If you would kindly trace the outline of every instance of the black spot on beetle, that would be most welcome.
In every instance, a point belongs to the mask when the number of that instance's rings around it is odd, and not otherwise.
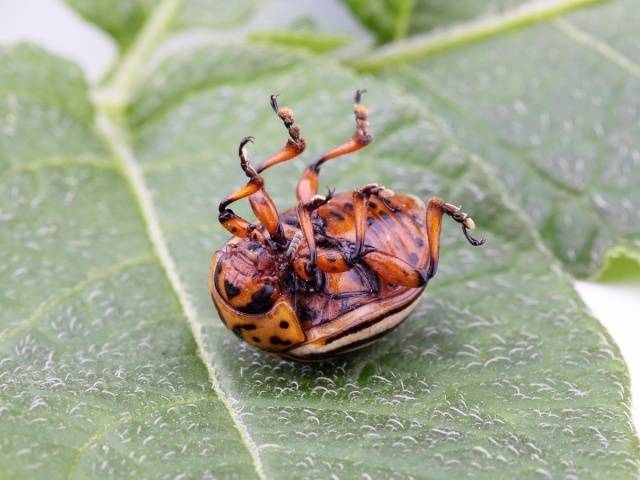
[[[254,342],[259,343],[260,343],[260,338],[259,338],[255,336],[253,336],[252,339]]]
[[[368,203],[368,207],[373,210],[376,210],[378,207],[376,203],[369,201]]]
[[[415,240],[415,244],[419,247],[423,247],[424,245],[424,240],[420,237],[415,237],[414,242]]]
[[[259,303],[263,303],[269,301],[274,291],[274,286],[267,284],[262,287],[256,292],[251,297],[253,302]]]
[[[352,203],[350,202],[345,202],[343,207],[344,209],[349,211],[353,211],[354,208]]]
[[[285,329],[287,329],[289,327],[289,323],[285,320],[282,320],[279,325],[280,325],[280,328]]]
[[[281,345],[286,346],[291,344],[291,341],[287,340],[284,340],[276,336],[273,336],[269,338],[272,345]]]
[[[235,325],[232,330],[234,334],[235,334],[239,337],[242,338],[242,330],[251,331],[251,330],[255,330],[257,328],[255,324],[238,324],[240,325]]]
[[[271,285],[265,285],[254,293],[251,298],[251,302],[245,306],[239,309],[244,313],[255,314],[263,313],[269,310],[273,304],[272,298],[275,288]]]
[[[240,289],[225,279],[224,282],[224,286],[226,295],[228,299],[230,299],[234,297],[240,293],[241,291]]]
[[[417,265],[419,261],[419,257],[418,256],[415,252],[411,252],[409,256],[410,263],[413,265]]]

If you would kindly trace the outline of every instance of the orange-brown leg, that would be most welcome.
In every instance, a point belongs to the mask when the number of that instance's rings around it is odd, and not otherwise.
[[[303,153],[306,147],[305,141],[302,137],[299,127],[295,125],[295,121],[293,111],[287,107],[279,107],[277,101],[277,95],[271,95],[270,100],[271,106],[274,111],[282,121],[289,134],[290,138],[284,146],[276,153],[256,167],[256,172],[261,173],[265,170],[275,165],[292,159]]]
[[[360,103],[362,94],[365,90],[358,90],[355,95],[353,111],[355,116],[356,126],[355,132],[349,140],[326,153],[306,168],[297,186],[296,193],[298,200],[304,202],[308,201],[318,193],[318,176],[322,165],[329,160],[357,151],[369,144],[372,140],[372,136],[368,133],[367,108]]]
[[[293,159],[302,153],[305,149],[306,145],[299,128],[295,123],[294,115],[291,109],[287,107],[279,107],[277,101],[277,95],[271,95],[270,100],[271,107],[282,121],[290,136],[285,145],[276,153],[260,164],[255,170],[256,175],[277,164]],[[263,188],[249,196],[249,202],[254,213],[269,233],[270,237],[277,243],[281,245],[285,244],[287,240],[275,204]]]
[[[438,265],[440,244],[440,238],[442,219],[443,215],[447,214],[457,222],[461,224],[463,233],[468,242],[473,246],[479,246],[485,243],[485,239],[478,240],[471,236],[468,231],[475,229],[475,223],[467,214],[461,211],[461,208],[446,202],[438,197],[433,197],[428,201],[426,213],[426,223],[429,253],[429,264],[427,270],[427,277],[431,278],[436,274]]]
[[[373,195],[379,196],[383,201],[387,201],[394,193],[390,190],[375,184],[369,184],[353,191],[352,197],[352,201],[354,208],[355,232],[355,248],[351,255],[350,263],[355,263],[360,257],[363,251],[366,231],[366,226],[369,198]]]
[[[314,210],[328,201],[331,195],[324,197],[317,195],[319,182],[318,177],[321,166],[329,160],[357,151],[370,143],[372,138],[368,131],[367,108],[360,104],[363,90],[358,90],[355,95],[353,108],[356,125],[355,131],[350,139],[326,153],[306,168],[296,188],[296,195],[299,202],[298,211],[298,216],[304,236],[310,251],[310,259],[307,269],[312,275],[316,269],[316,248],[311,218]],[[319,279],[318,273],[315,279]]]
[[[428,201],[426,216],[429,260],[426,268],[416,268],[403,260],[384,252],[374,251],[365,252],[362,260],[388,282],[408,287],[416,288],[424,286],[436,273],[438,264],[441,227],[443,214],[447,214],[462,225],[463,232],[470,245],[477,246],[484,244],[485,240],[478,240],[472,237],[468,231],[474,229],[475,225],[472,219],[457,206],[447,203],[437,197],[433,197]]]
[[[303,236],[307,244],[309,251],[309,260],[305,268],[306,275],[301,276],[306,279],[313,278],[318,289],[322,283],[320,271],[316,268],[317,252],[312,220],[312,212],[329,201],[331,197],[330,193],[325,197],[315,195],[308,201],[299,203],[297,207],[297,214]]]
[[[236,192],[224,199],[219,205],[219,220],[224,227],[234,235],[240,237],[252,237],[264,242],[264,237],[259,232],[256,225],[252,224],[238,216],[231,209],[227,208],[230,204],[243,198],[256,196],[255,202],[251,202],[252,208],[258,219],[272,237],[281,229],[277,210],[273,202],[264,189],[264,181],[249,161],[246,151],[246,144],[252,141],[252,137],[246,137],[240,142],[239,151],[241,167],[249,179],[246,185]]]

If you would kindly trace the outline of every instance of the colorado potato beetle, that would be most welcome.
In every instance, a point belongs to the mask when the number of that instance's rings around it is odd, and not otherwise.
[[[278,106],[276,94],[271,96],[271,106],[286,128],[290,137],[282,149],[255,168],[249,159],[246,148],[252,137],[243,138],[239,148],[240,166],[249,179],[245,186],[222,201],[219,206],[219,221],[233,236],[212,258],[209,283],[212,299],[224,324],[245,342],[279,356],[300,360],[322,359],[358,349],[373,342],[399,325],[415,308],[427,284],[437,271],[442,218],[446,214],[459,223],[468,242],[474,246],[482,245],[485,239],[477,240],[467,232],[475,227],[473,220],[456,206],[437,197],[431,198],[426,205],[414,196],[395,193],[377,184],[369,184],[348,193],[317,195],[320,168],[328,161],[361,149],[373,140],[368,131],[368,109],[361,104],[362,90],[354,95],[355,132],[346,142],[327,152],[307,167],[297,185],[297,206],[280,213],[266,190],[262,172],[275,165],[295,158],[304,151],[306,145],[290,108]],[[251,224],[228,208],[231,203],[247,197],[257,220]]]

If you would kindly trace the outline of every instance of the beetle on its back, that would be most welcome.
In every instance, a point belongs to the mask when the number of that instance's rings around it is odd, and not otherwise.
[[[307,167],[296,188],[298,206],[280,213],[265,189],[261,172],[274,165],[294,158],[303,152],[306,146],[289,108],[278,108],[276,96],[271,96],[271,106],[287,128],[290,138],[281,150],[255,168],[248,159],[246,148],[252,137],[241,140],[239,151],[241,167],[249,179],[247,185],[220,202],[219,219],[223,226],[234,235],[212,258],[210,277],[210,293],[222,320],[229,329],[246,342],[280,356],[300,360],[311,360],[327,358],[363,347],[395,328],[415,308],[424,289],[437,270],[442,217],[446,214],[462,225],[462,232],[473,246],[484,244],[467,233],[475,227],[473,221],[457,207],[436,197],[431,198],[426,206],[414,196],[397,194],[375,184],[368,184],[349,193],[317,195],[320,166],[329,160],[358,150],[369,144],[372,139],[368,132],[367,109],[360,103],[362,91],[357,91],[355,97],[356,131],[349,140],[328,152]],[[247,197],[258,220],[258,224],[250,224],[227,207],[233,202]]]

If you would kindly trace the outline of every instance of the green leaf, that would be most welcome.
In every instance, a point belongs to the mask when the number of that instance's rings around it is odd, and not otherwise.
[[[544,249],[486,168],[462,149],[445,125],[410,98],[374,79],[359,77],[328,62],[274,48],[240,45],[185,47],[143,76],[147,55],[170,27],[169,17],[153,15],[107,86],[108,99],[131,99],[126,108],[99,103],[94,113],[78,72],[67,64],[26,46],[2,53],[0,117],[7,120],[0,133],[0,221],[0,277],[3,282],[0,316],[0,448],[1,477],[228,477],[247,478],[462,477],[504,478],[567,476],[635,478],[639,465],[638,442],[629,419],[628,373],[616,345],[582,305],[566,276]],[[352,132],[351,95],[357,87],[367,87],[375,143],[351,159],[337,161],[323,170],[322,182],[346,191],[371,180],[424,197],[435,194],[466,205],[489,240],[483,249],[468,248],[455,225],[446,224],[440,270],[415,314],[397,331],[361,353],[332,362],[304,366],[277,360],[241,344],[219,321],[210,302],[207,283],[209,259],[228,237],[215,221],[217,200],[243,181],[236,156],[238,139],[250,133],[256,136],[253,158],[262,158],[282,145],[286,136],[268,104],[268,95],[276,91],[294,111],[313,155],[343,140]],[[266,174],[268,190],[282,208],[292,205],[295,181],[311,156]],[[49,92],[51,71],[72,72]]]
[[[152,247],[137,201],[119,167],[92,129],[93,113],[79,69],[29,46],[0,51],[0,116],[3,120],[0,135],[0,276],[3,287],[0,293],[0,466],[0,478],[172,477],[205,475],[247,477],[254,474],[251,459],[220,397],[214,392],[175,293]]]
[[[161,0],[64,0],[88,21],[95,23],[111,35],[122,48],[126,49],[135,39],[139,31],[156,6],[160,4]]]
[[[124,51],[128,48],[154,12],[162,5],[170,10],[176,9],[179,13],[172,23],[172,27],[176,29],[197,28],[205,28],[228,29],[246,21],[255,11],[260,6],[267,4],[272,0],[235,0],[231,2],[220,0],[174,0],[170,2],[163,2],[159,0],[65,0],[68,5],[74,9],[87,20],[96,24],[111,35]]]
[[[616,246],[626,249],[631,259],[640,253],[640,125],[637,120],[640,109],[640,73],[639,54],[628,39],[634,38],[639,15],[633,1],[621,0],[596,6],[542,22],[536,20],[569,7],[572,2],[555,2],[546,12],[533,7],[488,20],[458,26],[453,30],[420,37],[381,50],[359,64],[361,69],[374,70],[402,85],[449,122],[464,146],[490,163],[540,231],[548,246],[574,275],[587,276],[598,271],[606,251]],[[640,262],[629,265],[640,279]]]
[[[290,47],[294,49],[308,50],[318,54],[324,54],[345,46],[351,42],[351,37],[347,35],[330,34],[317,32],[312,30],[302,32],[289,30],[281,31],[259,31],[252,33],[248,36],[249,40],[256,43],[263,43],[269,45],[277,45]]]
[[[380,42],[387,42],[466,20],[501,12],[526,2],[522,0],[491,0],[487,1],[467,0],[361,0],[343,0],[361,22],[374,32]]]

